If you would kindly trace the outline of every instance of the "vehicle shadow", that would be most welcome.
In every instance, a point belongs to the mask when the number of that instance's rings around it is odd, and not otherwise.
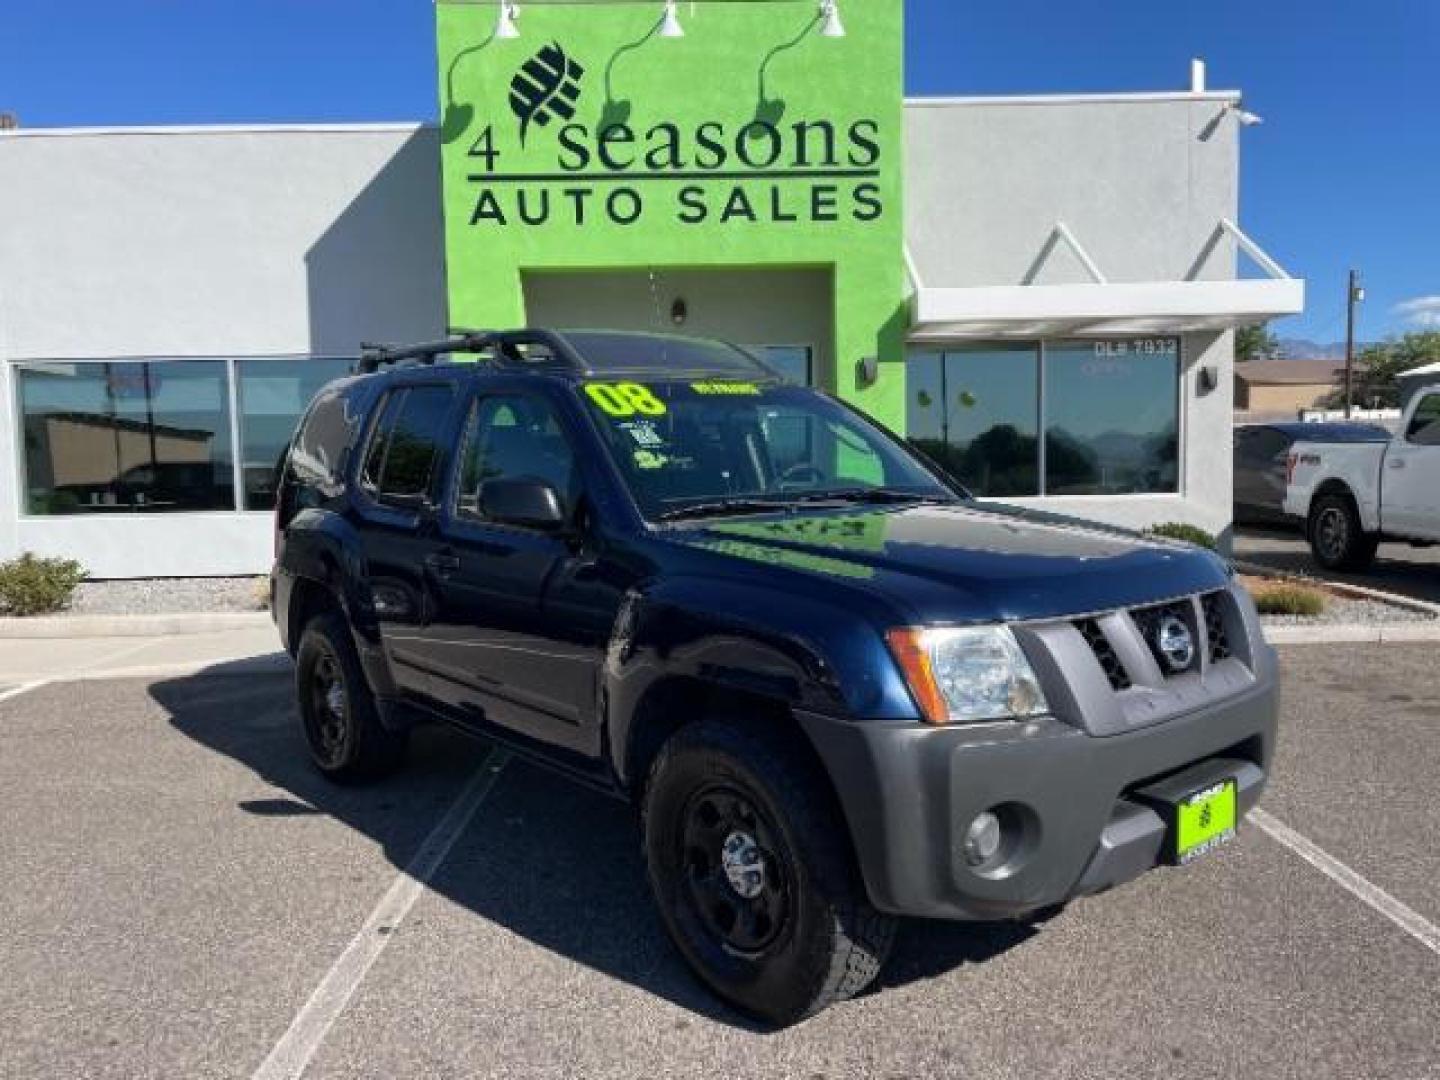
[[[728,1009],[694,978],[667,938],[649,897],[633,810],[624,804],[512,757],[462,837],[428,886],[459,906],[569,960],[641,988],[710,1019],[756,1033],[769,1030]],[[285,819],[308,814],[325,814],[373,840],[396,868],[404,868],[465,783],[486,758],[490,746],[438,725],[415,731],[408,766],[393,778],[368,788],[340,787],[322,778],[308,763],[294,708],[289,673],[255,672],[250,664],[221,664],[201,672],[154,683],[149,690],[178,732],[249,769],[276,789],[275,796],[238,802],[234,813],[261,816],[283,828]],[[896,950],[874,992],[932,978],[990,958],[1024,942],[1038,931],[1029,923],[962,925],[906,920]]]

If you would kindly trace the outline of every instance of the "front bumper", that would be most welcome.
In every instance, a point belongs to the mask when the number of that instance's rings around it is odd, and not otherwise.
[[[1051,717],[1023,723],[938,727],[921,723],[855,722],[809,714],[800,719],[831,776],[848,822],[869,896],[877,909],[896,914],[963,920],[1010,918],[1109,887],[1139,875],[1163,859],[1164,823],[1137,791],[1158,779],[1190,769],[1197,788],[1224,776],[1236,778],[1238,811],[1242,816],[1256,804],[1267,778],[1275,743],[1278,696],[1273,652],[1261,645],[1253,684],[1243,693],[1167,721],[1126,733],[1098,737]],[[961,846],[966,828],[978,813],[1000,806],[1016,829],[1014,854],[997,870],[983,873],[968,866]]]

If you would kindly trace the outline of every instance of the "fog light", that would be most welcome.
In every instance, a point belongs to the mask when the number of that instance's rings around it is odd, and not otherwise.
[[[964,857],[969,866],[978,867],[986,864],[993,860],[1000,850],[1002,839],[1001,823],[997,815],[989,811],[984,811],[975,817],[966,831],[963,842]]]

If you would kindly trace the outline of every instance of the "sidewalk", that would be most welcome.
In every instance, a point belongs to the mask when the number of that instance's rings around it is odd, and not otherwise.
[[[215,632],[123,637],[73,637],[0,640],[0,686],[9,687],[32,683],[103,677],[109,678],[138,677],[240,660],[254,660],[256,664],[232,669],[237,673],[287,667],[290,659],[282,651],[275,626],[269,624]]]

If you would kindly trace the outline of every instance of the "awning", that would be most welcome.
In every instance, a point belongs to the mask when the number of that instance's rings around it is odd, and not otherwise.
[[[1068,243],[1092,279],[1088,282],[1050,285],[1029,284],[958,288],[930,287],[921,282],[912,262],[910,271],[915,287],[910,335],[913,340],[968,338],[1020,338],[1225,330],[1303,312],[1305,281],[1292,278],[1232,222],[1222,219],[1190,272],[1196,275],[1217,244],[1227,233],[1270,276],[1262,279],[1139,282],[1109,283],[1063,222],[1056,225],[1037,264],[1037,270],[1059,242]]]

